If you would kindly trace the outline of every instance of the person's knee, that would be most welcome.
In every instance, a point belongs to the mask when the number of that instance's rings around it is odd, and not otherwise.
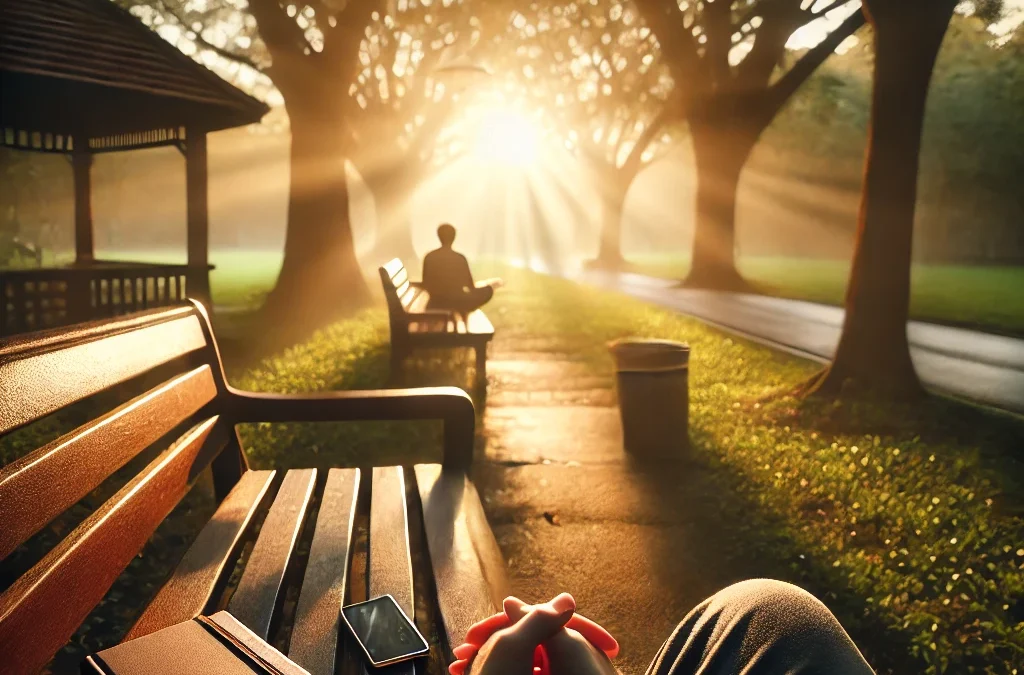
[[[684,672],[733,673],[748,668],[761,672],[828,673],[832,675],[869,675],[871,671],[848,636],[826,606],[809,593],[789,583],[766,579],[756,579],[736,583],[719,591],[695,608],[677,628],[656,659],[657,666],[650,673],[677,672],[672,668],[681,668]]]
[[[755,579],[737,583],[722,590],[712,598],[712,605],[724,614],[743,617],[760,631],[767,631],[776,635],[794,637],[817,633],[834,634],[841,629],[835,617],[821,601],[806,591],[790,583],[769,579]]]
[[[718,592],[715,597],[720,597],[731,603],[738,603],[751,610],[785,608],[801,612],[813,612],[828,611],[824,604],[804,589],[787,582],[771,579],[753,579],[738,582]]]

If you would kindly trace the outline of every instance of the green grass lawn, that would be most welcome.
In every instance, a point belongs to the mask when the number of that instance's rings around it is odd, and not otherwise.
[[[978,327],[1004,333],[1024,335],[1024,267],[999,267],[932,265],[915,264],[912,269],[911,317],[916,319]],[[842,306],[849,273],[848,261],[772,257],[744,257],[739,260],[740,272],[765,294]],[[689,260],[680,256],[634,256],[630,258],[638,272],[664,278],[682,279],[689,270]]]
[[[513,268],[478,269],[479,275],[500,274],[510,282],[489,308],[500,343],[542,345],[577,355],[596,374],[608,374],[612,367],[605,345],[609,340],[634,335],[684,340],[693,348],[690,375],[692,452],[722,496],[718,510],[694,517],[712,518],[749,568],[798,583],[823,598],[853,635],[879,673],[1024,673],[1024,470],[1019,457],[1024,420],[940,398],[902,409],[865,405],[843,411],[827,403],[808,404],[785,394],[814,373],[817,365],[719,332],[697,321],[618,295]],[[374,308],[323,329],[297,345],[230,375],[234,384],[257,391],[288,392],[379,387],[388,384],[388,329],[384,308]],[[427,423],[360,423],[329,425],[250,425],[241,431],[254,467],[333,466],[436,460],[440,452],[438,425]],[[411,362],[411,383],[470,385],[471,355],[429,352]],[[57,431],[47,421],[0,442],[0,457],[7,461]],[[155,589],[149,580],[139,599],[122,585],[111,603],[115,618],[90,619],[110,634],[131,615],[124,606],[141,602]],[[131,574],[158,579],[157,573],[134,570]],[[173,534],[178,549],[185,535]],[[249,297],[240,282],[237,294]]]

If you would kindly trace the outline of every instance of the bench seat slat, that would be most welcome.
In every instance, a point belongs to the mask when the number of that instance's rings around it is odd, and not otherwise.
[[[17,673],[38,671],[70,637],[163,520],[187,491],[191,481],[227,440],[219,432],[218,418],[213,417],[193,428],[163,453],[84,521],[56,547],[0,596],[0,651],[5,671]]]
[[[401,467],[374,467],[372,480],[368,576],[368,590],[370,598],[386,594],[391,594],[411,619],[414,615],[413,580],[409,547],[409,540],[404,478]]]
[[[32,535],[66,509],[76,503],[127,462],[198,411],[216,396],[216,388],[210,366],[205,365],[174,378],[87,424],[0,469],[0,513],[4,514],[4,525],[0,530],[0,559],[5,557]]]
[[[316,476],[316,469],[290,470],[285,476],[279,491],[261,528],[259,536],[247,562],[238,585],[228,604],[227,610],[238,620],[263,639],[267,638],[272,617],[277,605],[287,566],[301,532],[313,490]]]
[[[313,675],[334,675],[340,624],[340,609],[345,599],[351,540],[355,517],[360,475],[359,469],[330,469],[317,517],[307,565],[298,601],[291,637],[288,656]]]
[[[173,318],[125,332],[118,332],[78,344],[73,343],[62,349],[57,349],[58,345],[28,356],[15,350],[16,342],[9,346],[0,343],[0,435],[181,356],[203,348],[207,344],[198,318],[195,314],[181,316],[181,311],[167,314]]]
[[[415,320],[415,314],[410,319],[408,326],[408,332],[410,336],[423,336],[428,335],[443,336],[452,334],[449,328],[452,322],[433,319],[429,319]]]
[[[374,467],[372,480],[368,572],[367,577],[368,599],[388,594],[392,596],[410,619],[415,619],[415,610],[411,556],[409,546],[408,520],[403,469],[397,466],[387,467]],[[389,667],[389,673],[393,669],[395,675],[412,675],[415,671],[413,662],[403,662]],[[367,668],[366,673],[374,672]]]
[[[501,604],[509,589],[503,557],[486,519],[476,488],[464,473],[457,471],[444,471],[438,464],[421,464],[414,467],[421,504],[428,549],[435,580],[438,602],[448,649],[447,659],[452,659],[451,649],[459,644],[472,624],[501,610]]]
[[[239,554],[244,535],[256,513],[268,497],[276,471],[247,471],[219,506],[211,519],[204,527],[167,581],[126,636],[125,640],[133,639],[190,619],[205,611],[218,582]]]
[[[413,321],[415,314],[409,315],[408,331],[411,336],[447,336],[455,340],[465,339],[467,344],[472,344],[476,342],[486,342],[493,338],[494,330],[493,325],[482,311],[476,309],[465,318],[457,314],[453,314],[452,320],[444,321],[427,319],[422,321]]]

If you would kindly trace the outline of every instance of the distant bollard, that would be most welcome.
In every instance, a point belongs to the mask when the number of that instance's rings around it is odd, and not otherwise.
[[[640,457],[683,457],[688,449],[688,374],[689,346],[678,342],[649,339],[622,339],[608,345],[616,364],[618,395],[625,449],[628,453]]]

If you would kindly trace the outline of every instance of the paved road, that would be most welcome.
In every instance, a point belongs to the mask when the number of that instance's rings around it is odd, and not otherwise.
[[[814,303],[748,294],[674,288],[674,282],[639,275],[587,272],[578,274],[577,280],[617,291],[692,315],[738,333],[822,360],[831,359],[838,341],[843,318],[843,309]],[[922,381],[932,389],[1019,413],[1024,413],[1024,340],[911,320],[908,326],[912,357]]]

